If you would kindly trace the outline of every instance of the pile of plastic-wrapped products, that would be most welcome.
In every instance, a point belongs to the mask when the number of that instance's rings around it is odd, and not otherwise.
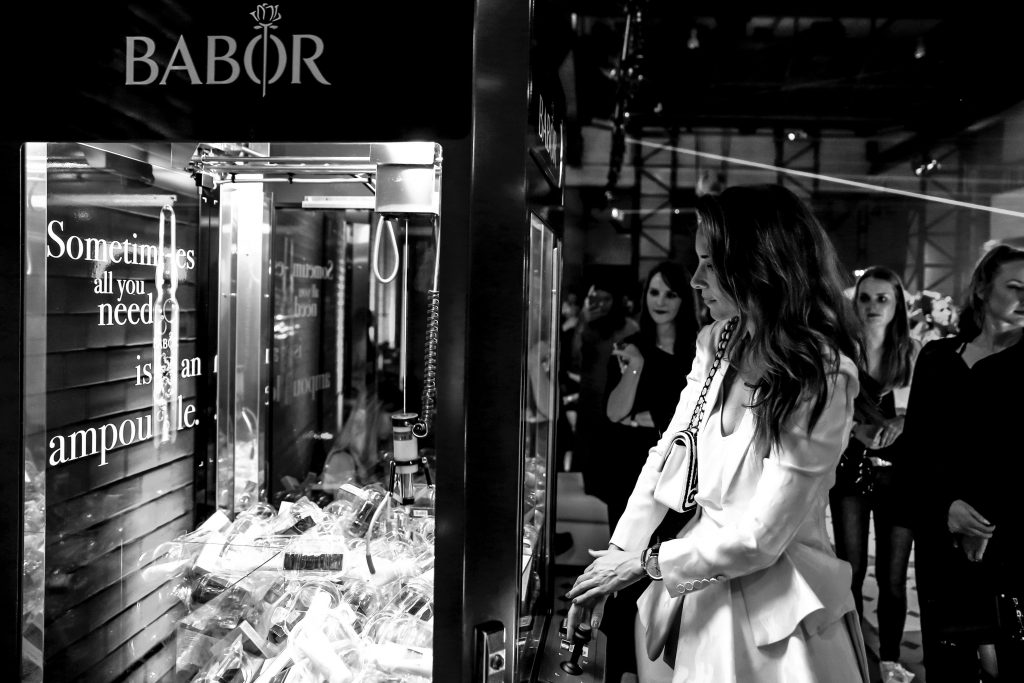
[[[412,505],[397,505],[383,486],[345,484],[323,509],[305,496],[294,502],[281,502],[279,509],[259,501],[232,518],[218,510],[196,530],[167,543],[143,559],[145,579],[164,583],[185,606],[185,616],[177,623],[175,680],[208,683],[319,683],[421,682],[430,680],[432,672],[434,531],[433,487],[425,487]]]

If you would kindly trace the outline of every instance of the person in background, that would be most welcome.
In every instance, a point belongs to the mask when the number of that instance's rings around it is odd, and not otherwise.
[[[687,365],[693,357],[697,332],[697,322],[693,292],[689,285],[690,275],[682,264],[664,260],[651,269],[644,283],[640,300],[639,331],[623,340],[613,349],[607,372],[605,412],[609,421],[607,441],[595,455],[608,480],[602,487],[607,505],[610,531],[614,531],[649,451],[667,428],[686,380]],[[636,612],[636,602],[646,585],[644,581],[620,591],[608,604],[606,664],[606,679],[618,682],[623,672],[636,672],[632,625]],[[664,523],[654,534],[666,540],[674,537],[682,524],[672,528]]]
[[[573,362],[579,373],[579,393],[573,452],[573,469],[583,472],[585,492],[603,499],[605,478],[597,469],[595,453],[599,451],[607,437],[604,395],[607,378],[607,366],[614,344],[635,333],[639,328],[638,323],[625,315],[623,292],[619,284],[610,278],[596,278],[589,288],[574,339]]]
[[[877,266],[866,269],[858,279],[853,292],[853,305],[860,323],[862,352],[859,364],[861,389],[871,400],[875,408],[870,415],[856,415],[851,441],[841,457],[835,484],[829,496],[837,555],[852,565],[852,589],[858,613],[863,619],[863,585],[867,571],[869,524],[874,515],[876,576],[879,586],[878,618],[880,667],[883,682],[907,683],[915,677],[898,661],[907,611],[907,573],[913,538],[910,530],[896,523],[894,513],[900,497],[907,494],[893,486],[892,463],[899,458],[900,438],[914,365],[922,344],[910,337],[905,292],[899,276],[888,268]]]
[[[915,302],[910,332],[911,336],[919,340],[922,345],[934,340],[956,335],[957,327],[957,313],[951,298],[933,291],[925,290],[918,295]]]
[[[992,495],[993,489],[971,496],[969,482],[993,455],[984,455],[978,445],[988,439],[1018,441],[1015,420],[1002,425],[971,418],[985,388],[976,385],[973,369],[983,359],[1002,362],[1006,353],[1020,343],[1024,321],[1021,293],[1024,288],[1024,249],[998,244],[984,254],[974,269],[957,336],[931,341],[923,347],[914,372],[903,437],[904,454],[896,464],[897,485],[912,495],[904,515],[914,534],[916,580],[921,611],[922,642],[928,683],[977,681],[981,671],[992,680],[999,672],[995,645],[1000,636],[992,580],[979,563],[969,561],[967,555],[977,554],[998,528],[978,507],[981,497]],[[999,505],[1014,505],[1019,495],[1010,492],[1012,502],[1000,501]],[[1019,393],[1019,384],[1006,390]]]
[[[850,587],[850,565],[836,557],[824,525],[827,499],[839,457],[848,442],[858,395],[856,327],[843,292],[843,273],[829,238],[806,204],[782,185],[732,186],[719,195],[698,197],[697,268],[691,281],[716,321],[699,332],[695,359],[669,427],[650,453],[607,550],[591,550],[594,560],[570,589],[569,633],[580,623],[600,624],[607,596],[647,577],[653,580],[639,602],[635,633],[640,681],[719,681],[867,683],[866,653]],[[698,457],[697,513],[676,538],[645,547],[669,508],[661,500],[681,500],[682,489],[657,493],[663,457],[670,452],[676,433],[686,427],[712,367],[717,370],[706,393],[706,410],[696,437]],[[655,637],[648,648],[647,636],[668,633],[664,646]],[[720,343],[723,357],[713,362]]]
[[[1024,569],[1020,551],[1024,544],[1024,520],[1019,509],[1020,485],[1024,480],[1024,460],[1019,455],[1021,441],[1010,434],[1024,413],[1024,336],[1018,333],[1018,341],[1003,352],[993,354],[977,362],[974,368],[974,396],[971,422],[974,426],[977,437],[970,454],[976,465],[967,469],[955,493],[964,504],[974,509],[992,528],[992,538],[964,531],[953,535],[968,562],[979,563],[983,579],[980,585],[990,592],[983,604],[996,604],[1001,616],[995,647],[995,666],[985,674],[989,680],[1024,681]],[[1017,263],[1016,273],[1010,281],[1018,301],[1012,310],[1003,309],[1019,321],[1024,316],[1024,260]],[[957,519],[947,519],[947,525],[951,522],[964,527]]]
[[[601,466],[611,479],[606,493],[610,530],[614,529],[642,467],[646,454],[668,426],[680,394],[685,385],[686,365],[692,359],[697,335],[697,321],[689,274],[683,265],[664,260],[650,271],[644,284],[638,332],[624,339],[613,348],[607,369],[605,413],[611,424],[609,442],[599,455]]]

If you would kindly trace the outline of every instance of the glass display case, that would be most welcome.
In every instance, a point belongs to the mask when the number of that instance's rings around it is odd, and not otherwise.
[[[388,675],[413,682],[431,674],[434,535],[433,430],[437,343],[440,148],[430,142],[320,146],[317,158],[275,157],[273,145],[194,145],[187,171],[173,169],[172,146],[30,144],[26,157],[27,298],[32,357],[26,359],[24,636],[25,679],[107,680],[133,669],[148,680],[217,680],[215,670],[237,666],[254,674],[274,664],[300,680],[339,662],[311,659],[286,646],[301,631],[319,644],[327,637],[353,676]],[[320,595],[324,601],[314,634],[309,617]],[[395,660],[396,642],[412,648]]]

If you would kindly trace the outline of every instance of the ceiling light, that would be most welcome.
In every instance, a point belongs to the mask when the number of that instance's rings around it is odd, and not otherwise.
[[[696,49],[700,47],[697,28],[693,27],[690,32],[689,37],[686,44],[688,49],[692,50]]]
[[[926,53],[925,43],[923,37],[919,37],[917,43],[916,48],[914,54],[915,59],[921,59],[925,57]]]
[[[941,164],[935,157],[928,157],[921,160],[913,169],[914,174],[919,177],[929,175],[941,169]]]

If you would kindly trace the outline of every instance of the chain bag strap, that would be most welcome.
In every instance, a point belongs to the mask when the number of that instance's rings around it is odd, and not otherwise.
[[[689,512],[696,507],[695,497],[697,492],[697,445],[696,436],[704,416],[707,396],[714,377],[721,364],[724,353],[738,320],[734,317],[726,325],[718,342],[715,356],[687,427],[675,435],[658,468],[660,475],[654,491],[654,498],[671,509],[680,512]]]

